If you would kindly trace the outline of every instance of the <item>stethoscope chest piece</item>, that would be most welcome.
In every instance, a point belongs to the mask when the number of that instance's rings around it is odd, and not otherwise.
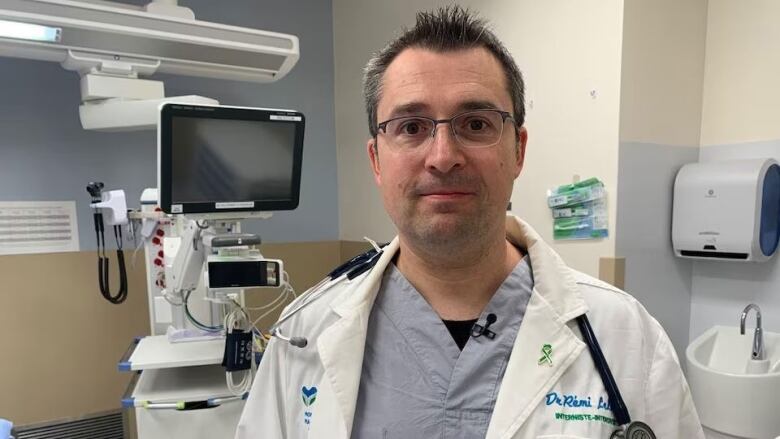
[[[634,421],[629,424],[625,430],[621,428],[615,431],[611,434],[610,439],[656,439],[656,436],[650,427],[645,423],[637,421]]]

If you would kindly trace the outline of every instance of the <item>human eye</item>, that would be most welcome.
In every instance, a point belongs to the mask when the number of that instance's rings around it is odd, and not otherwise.
[[[463,133],[478,134],[484,134],[496,130],[497,126],[496,122],[490,113],[478,112],[468,113],[461,116],[457,126]]]
[[[394,136],[401,138],[405,137],[410,138],[423,137],[428,135],[430,130],[430,121],[420,118],[411,117],[409,118],[405,118],[394,121],[396,126],[391,131]]]
[[[503,129],[503,117],[499,112],[487,110],[480,110],[464,113],[455,117],[452,121],[454,130],[457,137],[463,146],[470,147],[476,147],[489,146],[495,144],[500,139]]]

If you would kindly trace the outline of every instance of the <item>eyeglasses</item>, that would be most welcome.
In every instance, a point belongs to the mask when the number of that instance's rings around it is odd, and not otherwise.
[[[377,125],[377,133],[381,132],[387,139],[389,146],[400,151],[409,151],[422,149],[430,144],[435,135],[437,126],[444,123],[449,123],[453,135],[460,145],[466,148],[484,148],[496,145],[502,137],[504,124],[508,118],[514,120],[509,112],[491,109],[485,109],[465,112],[448,119],[434,119],[422,116],[406,116],[390,119]]]

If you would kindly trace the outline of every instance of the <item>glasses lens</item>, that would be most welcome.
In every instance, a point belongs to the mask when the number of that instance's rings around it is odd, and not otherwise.
[[[500,112],[489,110],[480,110],[461,114],[454,118],[451,123],[455,134],[459,142],[465,147],[487,147],[495,145],[500,139],[503,131],[504,119]]]
[[[429,119],[417,117],[406,117],[390,121],[386,126],[386,133],[391,144],[397,148],[402,149],[413,149],[418,147],[424,143],[429,139],[434,128],[434,122]]]

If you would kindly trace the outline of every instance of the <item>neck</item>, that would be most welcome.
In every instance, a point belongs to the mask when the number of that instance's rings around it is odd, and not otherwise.
[[[477,318],[503,282],[523,256],[520,251],[507,241],[502,229],[501,234],[491,239],[482,239],[471,248],[460,248],[455,251],[443,251],[439,249],[430,249],[405,240],[403,236],[400,237],[400,250],[396,264],[398,268],[443,320],[465,320]]]

